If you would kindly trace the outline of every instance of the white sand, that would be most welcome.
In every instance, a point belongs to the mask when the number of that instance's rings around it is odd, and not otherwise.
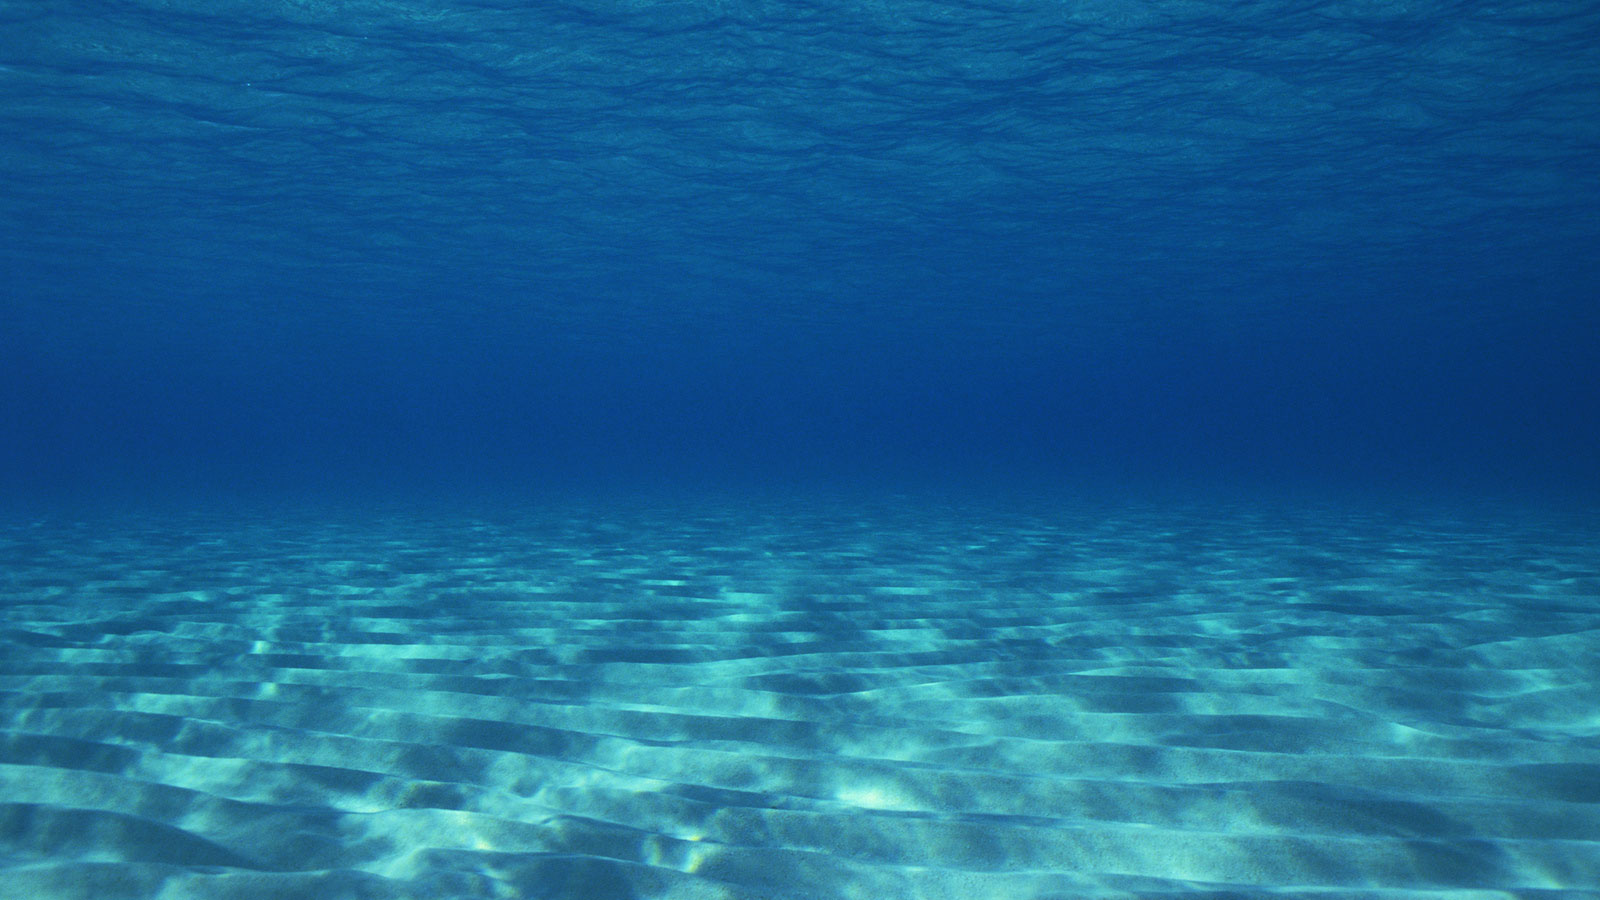
[[[552,898],[1040,898],[1262,895],[1345,897],[1600,896],[1600,528],[1582,516],[1338,509],[1088,508],[1043,511],[948,505],[571,508],[482,519],[289,515],[0,525],[0,864],[8,896],[35,898],[521,897]]]

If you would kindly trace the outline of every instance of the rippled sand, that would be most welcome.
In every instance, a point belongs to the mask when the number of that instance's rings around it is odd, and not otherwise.
[[[494,515],[269,513],[11,520],[0,532],[0,883],[16,898],[943,898],[1213,897],[1263,894],[1336,897],[1600,897],[1600,531],[1592,517],[1474,510],[1400,512],[1326,507],[1025,507],[880,498],[870,503],[727,502],[555,507]]]

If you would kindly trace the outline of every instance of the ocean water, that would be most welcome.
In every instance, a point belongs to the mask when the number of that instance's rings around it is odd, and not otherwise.
[[[636,900],[1065,900],[1069,898],[1600,898],[1600,52],[1600,4],[1240,0],[1020,2],[26,0],[0,3],[0,896],[44,900],[344,898]]]

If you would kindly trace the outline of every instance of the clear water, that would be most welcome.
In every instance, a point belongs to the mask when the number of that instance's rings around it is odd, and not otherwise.
[[[1600,896],[1600,148],[1600,7],[1585,3],[1125,2],[238,3],[25,0],[0,5],[0,881],[26,898],[881,898]]]
[[[1596,715],[1600,520],[1429,509],[1382,515],[1335,506],[1047,503],[749,502],[727,497],[682,503],[579,505],[517,515],[332,515],[324,509],[31,524],[7,533],[0,769],[9,884],[22,896],[769,897],[1102,897],[1328,893],[1362,897],[1584,895],[1600,883],[1600,759]]]

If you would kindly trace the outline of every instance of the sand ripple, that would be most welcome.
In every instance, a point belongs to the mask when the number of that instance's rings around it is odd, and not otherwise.
[[[1262,896],[1600,896],[1600,529],[1569,516],[1183,508],[1029,510],[956,504],[706,505],[451,516],[286,513],[10,523],[0,533],[0,863],[11,896],[37,898],[1040,898]]]

